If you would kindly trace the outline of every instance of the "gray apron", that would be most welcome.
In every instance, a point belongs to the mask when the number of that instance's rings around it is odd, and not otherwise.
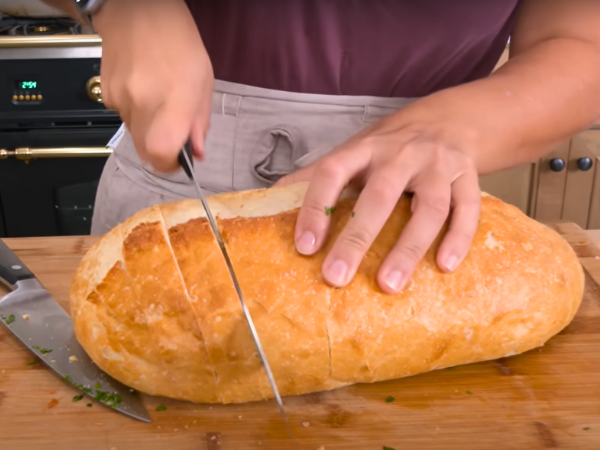
[[[216,80],[212,101],[211,122],[205,145],[206,160],[195,164],[196,174],[206,195],[223,192],[269,187],[282,177],[314,162],[371,123],[405,106],[415,99],[289,93],[237,84]],[[166,175],[140,161],[127,128],[123,125],[108,144],[114,150],[103,171],[97,193],[91,231],[93,235],[103,234],[138,211],[159,203],[198,196],[182,169]]]

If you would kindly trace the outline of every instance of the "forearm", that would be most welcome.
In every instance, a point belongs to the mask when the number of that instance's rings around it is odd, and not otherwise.
[[[588,42],[572,39],[555,39],[541,42],[508,61],[504,66],[487,78],[439,92],[425,99],[422,103],[449,123],[458,121],[466,126],[470,148],[466,149],[474,158],[480,175],[534,161],[574,134],[586,128],[600,118],[600,51]]]

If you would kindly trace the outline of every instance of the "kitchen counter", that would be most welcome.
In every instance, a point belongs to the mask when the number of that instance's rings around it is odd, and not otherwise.
[[[461,366],[386,382],[351,386],[333,391],[283,399],[287,414],[299,443],[298,450],[377,450],[384,446],[394,449],[408,448],[416,450],[504,450],[561,448],[592,450],[600,449],[600,338],[600,248],[591,243],[600,237],[600,230],[584,231],[572,222],[552,225],[572,246],[586,270],[586,289],[582,303],[572,323],[542,347],[513,357]],[[96,403],[87,408],[88,400],[73,402],[72,398],[78,393],[52,373],[42,364],[28,364],[36,358],[0,325],[0,424],[3,431],[1,450],[58,450],[75,448],[79,450],[142,450],[293,449],[274,402],[259,402],[236,405],[213,405],[195,404],[142,395],[153,423],[147,424],[130,419]],[[81,258],[98,238],[94,237],[13,238],[4,240],[36,275],[63,307],[67,308],[70,280]],[[156,411],[157,405],[166,405],[166,411]],[[390,395],[395,401],[385,402]]]

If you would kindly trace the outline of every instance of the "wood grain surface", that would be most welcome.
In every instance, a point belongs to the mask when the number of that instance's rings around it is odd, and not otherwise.
[[[600,251],[578,226],[568,223],[553,225],[573,246],[586,270],[586,291],[582,306],[571,324],[542,348],[509,358],[447,369],[398,380],[368,385],[357,385],[326,393],[283,399],[300,450],[380,450],[384,448],[424,450],[600,449],[600,257]],[[275,404],[271,401],[239,405],[215,406],[193,404],[146,396],[143,400],[153,420],[151,424],[135,421],[96,403],[86,408],[87,401],[72,403],[72,397],[78,393],[41,364],[27,365],[35,357],[0,325],[0,450],[148,450],[293,449]],[[5,239],[6,243],[15,251],[63,306],[67,305],[70,280],[82,256],[95,241],[94,237]],[[156,412],[157,405],[165,405],[167,410]]]

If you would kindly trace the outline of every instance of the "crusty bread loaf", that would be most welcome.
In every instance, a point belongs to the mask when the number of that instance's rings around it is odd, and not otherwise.
[[[436,241],[402,293],[393,296],[380,292],[375,280],[376,271],[410,216],[409,199],[403,196],[348,287],[336,290],[321,281],[321,265],[328,247],[312,258],[297,254],[293,241],[295,219],[305,193],[305,183],[287,187],[215,195],[207,199],[219,221],[236,272],[281,394],[285,396],[328,390],[351,384],[393,379],[442,368],[513,355],[540,346],[571,322],[581,302],[584,284],[583,270],[573,250],[559,234],[496,198],[483,194],[479,227],[468,256],[453,274],[442,273],[435,264]],[[273,398],[271,391],[223,259],[199,201],[192,199],[159,205],[141,211],[102,237],[83,259],[71,286],[71,311],[78,340],[100,368],[127,385],[145,393],[198,402],[238,403]],[[351,215],[355,197],[347,194],[333,212],[329,245]]]

